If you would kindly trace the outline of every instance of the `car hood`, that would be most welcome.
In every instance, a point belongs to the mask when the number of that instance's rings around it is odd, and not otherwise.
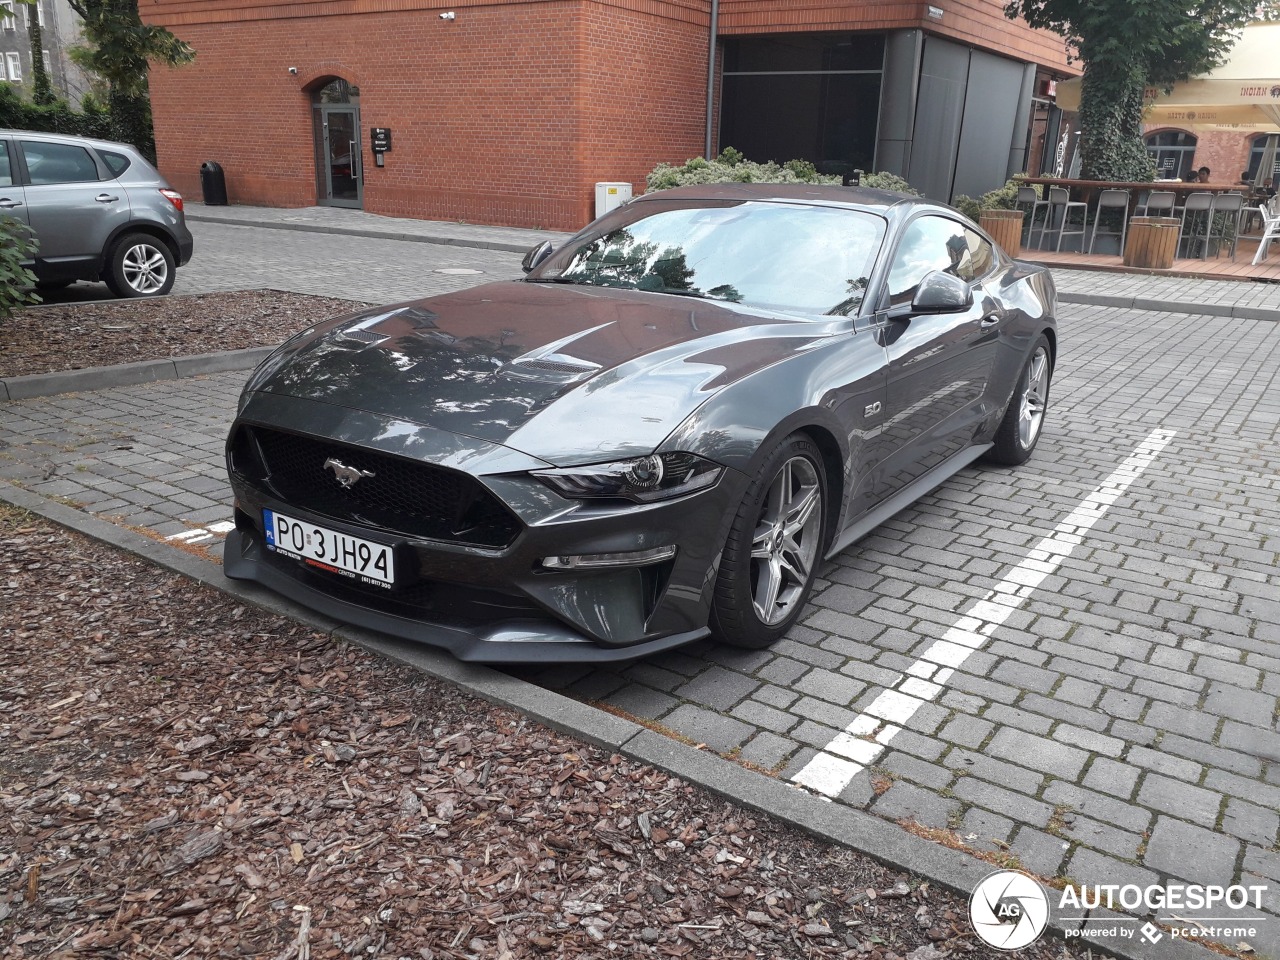
[[[847,318],[806,319],[747,310],[734,304],[628,290],[502,281],[455,293],[369,311],[316,326],[288,342],[258,370],[249,389],[302,398],[380,414],[504,445],[553,463],[583,463],[650,452],[712,393],[852,325]]]

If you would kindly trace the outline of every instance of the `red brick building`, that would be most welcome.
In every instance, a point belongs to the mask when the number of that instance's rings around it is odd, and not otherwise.
[[[207,159],[222,163],[231,202],[295,207],[328,202],[397,216],[575,229],[590,220],[596,181],[629,181],[642,191],[645,175],[658,161],[681,162],[705,151],[711,0],[459,0],[446,6],[415,0],[156,0],[142,6],[143,18],[172,30],[198,51],[194,65],[153,69],[151,81],[160,169],[182,190],[199,197],[199,167]],[[905,175],[932,196],[981,192],[1026,167],[1049,78],[1069,75],[1061,39],[1004,19],[998,0],[836,4],[833,0],[725,0],[719,3],[712,150],[731,144],[757,160],[801,157],[839,168],[885,169]],[[379,167],[370,142],[374,128],[390,130],[390,148]]]

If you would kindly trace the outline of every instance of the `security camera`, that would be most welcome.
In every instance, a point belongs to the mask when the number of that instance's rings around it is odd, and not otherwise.
[[[298,68],[292,66],[288,68],[288,74],[296,76],[298,73]]]
[[[448,11],[439,14],[440,19],[448,21],[452,21],[456,19],[456,13],[453,11]]]

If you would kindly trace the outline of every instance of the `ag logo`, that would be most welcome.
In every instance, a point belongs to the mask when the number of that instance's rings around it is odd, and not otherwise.
[[[1026,874],[1013,871],[1001,871],[989,875],[979,883],[971,897],[969,907],[970,920],[978,936],[989,945],[1002,950],[1016,950],[1027,946],[1039,939],[1047,924],[1049,911],[1048,900],[1039,883]]]

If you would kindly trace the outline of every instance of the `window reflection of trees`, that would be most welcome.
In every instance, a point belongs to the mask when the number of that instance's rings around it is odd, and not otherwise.
[[[806,314],[852,313],[861,304],[871,263],[884,231],[879,219],[851,211],[749,203],[729,208],[688,208],[660,211],[585,242],[566,257],[558,272],[553,263],[547,277],[571,282],[705,298]],[[845,280],[854,269],[863,276]]]

